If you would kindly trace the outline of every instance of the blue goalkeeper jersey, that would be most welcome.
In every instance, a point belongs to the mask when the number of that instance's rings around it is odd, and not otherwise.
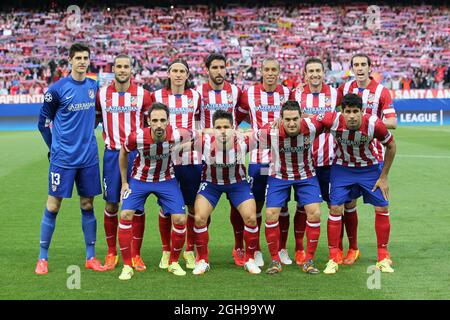
[[[94,132],[95,126],[95,104],[98,87],[96,81],[86,77],[83,81],[76,81],[71,75],[52,84],[44,96],[44,102],[42,107],[38,126],[41,133],[50,150],[51,154],[50,162],[59,167],[72,169],[88,167],[93,165],[98,164],[98,151],[96,139]],[[52,129],[49,128],[52,121]]]

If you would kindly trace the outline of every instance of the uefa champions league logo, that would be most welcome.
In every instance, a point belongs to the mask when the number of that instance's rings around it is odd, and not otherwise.
[[[44,98],[45,102],[49,103],[52,102],[53,98],[50,92],[47,92],[44,96]]]

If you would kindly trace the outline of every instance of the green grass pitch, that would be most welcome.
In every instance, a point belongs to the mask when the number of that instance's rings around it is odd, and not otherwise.
[[[213,214],[210,229],[210,255],[211,271],[204,275],[197,277],[189,273],[184,277],[177,277],[158,268],[161,250],[157,221],[158,212],[154,195],[150,197],[146,205],[147,219],[142,255],[149,269],[144,273],[136,273],[131,281],[123,282],[117,279],[121,268],[105,273],[97,273],[84,269],[84,242],[82,233],[78,197],[64,200],[57,222],[49,254],[49,275],[35,276],[34,269],[39,250],[40,223],[46,199],[48,162],[46,156],[46,148],[38,132],[0,132],[2,159],[0,169],[1,211],[0,274],[0,299],[219,299],[291,299],[296,300],[315,299],[449,299],[450,275],[449,237],[450,233],[450,127],[401,127],[394,132],[398,145],[396,158],[390,174],[391,211],[391,227],[390,250],[394,262],[395,274],[381,274],[379,289],[369,289],[367,285],[369,276],[368,268],[376,262],[376,244],[373,209],[359,201],[359,241],[362,257],[354,266],[342,266],[334,277],[323,274],[313,276],[304,274],[296,265],[286,266],[281,274],[270,276],[265,274],[251,275],[233,264],[231,253],[233,242],[232,228],[229,219],[229,207],[224,196]],[[103,260],[106,250],[103,226],[103,201],[100,196],[95,199],[95,210],[98,221],[97,256]],[[326,224],[327,212],[326,206],[322,205],[322,232],[316,257],[316,263],[322,271],[327,260]],[[80,266],[81,270],[81,289],[68,289],[67,284],[70,275],[67,270],[70,265]],[[291,226],[288,243],[288,249],[293,259],[294,241],[291,215]],[[266,264],[270,262],[263,230],[261,240]],[[100,151],[104,144],[99,137]],[[290,206],[292,213],[295,204],[291,201]]]

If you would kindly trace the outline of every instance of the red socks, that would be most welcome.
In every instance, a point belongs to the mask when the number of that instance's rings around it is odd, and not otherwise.
[[[195,239],[194,227],[195,225],[195,217],[193,214],[189,213],[188,212],[187,219],[187,228],[186,247],[185,251],[194,251]]]
[[[184,224],[175,224],[174,222],[172,230],[171,235],[172,246],[170,255],[169,264],[173,262],[178,262],[179,257],[182,249],[184,245],[186,237],[186,225]]]
[[[171,246],[170,242],[171,238],[171,217],[169,216],[164,216],[162,210],[160,210],[159,215],[159,228],[162,244],[162,250],[165,251],[171,251]]]
[[[244,222],[238,210],[232,206],[231,205],[230,216],[230,221],[233,227],[235,243],[234,249],[243,249],[244,231]]]
[[[352,249],[356,250],[358,249],[357,240],[357,232],[358,222],[357,207],[350,209],[345,209],[344,214],[344,218],[343,223],[345,224],[345,228],[349,242],[349,248]]]
[[[337,252],[339,249],[339,245],[340,235],[342,224],[342,216],[340,215],[335,215],[329,214],[327,225],[328,246],[330,251],[330,259],[334,259],[336,256]]]
[[[256,251],[261,251],[260,244],[260,233],[262,222],[262,214],[261,212],[257,212],[256,214],[258,229],[258,234],[257,232],[258,238],[258,239]]]
[[[145,229],[145,212],[137,211],[136,211],[133,217],[132,224],[132,232],[133,236],[132,243],[132,257],[139,256],[140,256],[140,250],[142,245],[143,237]]]
[[[106,239],[108,247],[108,254],[110,254],[117,255],[116,242],[117,233],[118,225],[118,221],[117,212],[107,212],[105,208],[104,213],[104,227]]]
[[[279,261],[279,257],[278,253],[280,234],[279,226],[279,222],[278,221],[274,222],[267,222],[266,220],[265,227],[265,231],[266,239],[271,257],[272,260],[275,260]]]
[[[375,229],[377,238],[378,256],[378,261],[381,261],[389,256],[387,249],[390,233],[390,226],[389,211],[375,211]]]
[[[252,226],[245,225],[244,230],[243,236],[244,236],[246,248],[245,250],[246,256],[245,260],[246,262],[250,259],[254,259],[254,252],[255,252],[258,240],[259,229],[258,226],[250,227]]]
[[[120,219],[120,221],[118,233],[118,239],[121,253],[124,266],[125,265],[133,266],[132,265],[131,257],[132,237],[132,221],[124,220],[125,219]]]
[[[300,251],[304,250],[303,241],[306,225],[307,218],[306,213],[303,208],[297,207],[296,212],[294,218],[294,222],[295,242],[296,244],[295,249],[296,251]]]
[[[206,225],[198,227],[194,226],[195,240],[195,245],[197,252],[197,259],[195,260],[200,260],[204,259],[207,263],[208,261],[208,244],[209,238],[208,229],[207,225]]]
[[[312,222],[307,221],[306,226],[306,232],[307,246],[305,260],[307,261],[314,258],[314,257],[317,247],[320,234],[320,220],[316,221],[310,221]]]
[[[286,249],[286,245],[290,223],[290,217],[289,213],[288,208],[282,208],[280,213],[279,220],[280,237],[279,250],[284,249]]]

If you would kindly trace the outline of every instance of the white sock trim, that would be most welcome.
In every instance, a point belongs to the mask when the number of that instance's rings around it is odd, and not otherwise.
[[[173,226],[172,230],[177,233],[182,234],[186,232],[186,228],[182,229],[183,230],[177,229],[174,227]]]
[[[122,229],[128,229],[132,228],[132,227],[131,223],[130,225],[124,225],[119,223],[119,228]]]
[[[306,222],[309,227],[320,227],[321,223],[320,222],[316,223],[311,223],[307,221],[308,222]]]
[[[244,225],[244,229],[249,232],[252,233],[257,233],[259,229],[258,226],[256,226],[253,228],[245,226]]]
[[[334,221],[338,221],[342,220],[342,216],[341,215],[337,216],[335,216],[329,215],[328,218],[329,220]]]
[[[202,233],[207,231],[208,229],[207,225],[206,227],[199,229],[197,227],[193,227],[195,228],[193,229],[195,233]]]
[[[117,211],[116,213],[110,213],[105,210],[104,209],[104,214],[109,217],[117,217],[117,213],[118,215]]]
[[[278,220],[275,224],[270,224],[269,226],[266,222],[265,225],[265,227],[268,228],[273,228],[278,226],[279,224]]]

